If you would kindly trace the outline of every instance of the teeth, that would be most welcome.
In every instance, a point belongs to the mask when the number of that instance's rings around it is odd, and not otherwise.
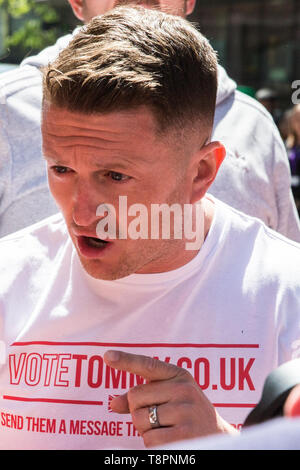
[[[86,237],[87,243],[91,246],[98,248],[103,247],[107,242],[103,240],[92,237]]]

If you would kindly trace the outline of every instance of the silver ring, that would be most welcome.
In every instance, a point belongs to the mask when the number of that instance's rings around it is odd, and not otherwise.
[[[157,410],[157,406],[155,405],[150,407],[149,408],[149,421],[152,428],[156,428],[161,426],[160,425],[158,418]]]

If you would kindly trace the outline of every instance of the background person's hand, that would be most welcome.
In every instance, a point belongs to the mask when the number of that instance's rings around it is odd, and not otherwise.
[[[127,353],[119,351],[107,351],[104,356],[105,363],[111,367],[141,376],[146,379],[147,383],[135,386],[126,393],[113,399],[111,403],[111,409],[118,413],[131,413],[133,424],[143,438],[146,448],[164,444],[169,442],[223,432],[236,433],[237,431],[220,417],[213,406],[204,394],[189,372],[182,368],[146,356]],[[160,427],[152,428],[149,419],[149,407],[157,405],[157,414]]]
[[[300,384],[294,387],[289,394],[285,402],[284,407],[284,416],[291,418],[296,417],[300,417]]]

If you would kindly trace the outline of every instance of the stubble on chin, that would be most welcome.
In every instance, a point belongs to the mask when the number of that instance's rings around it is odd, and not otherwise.
[[[146,244],[135,241],[135,247],[133,251],[124,253],[117,260],[112,262],[101,260],[93,260],[84,258],[79,256],[80,261],[82,266],[88,274],[96,279],[109,280],[111,281],[123,278],[133,274],[151,274],[168,271],[168,265],[170,262],[170,254],[173,253],[172,259],[181,250],[182,240],[151,240]]]

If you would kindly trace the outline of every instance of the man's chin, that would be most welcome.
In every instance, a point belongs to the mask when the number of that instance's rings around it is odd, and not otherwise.
[[[116,267],[110,266],[106,268],[102,262],[98,260],[88,260],[84,258],[79,256],[80,261],[83,268],[89,276],[99,280],[105,280],[110,281],[120,279],[134,273],[128,267],[126,268],[121,265]]]

